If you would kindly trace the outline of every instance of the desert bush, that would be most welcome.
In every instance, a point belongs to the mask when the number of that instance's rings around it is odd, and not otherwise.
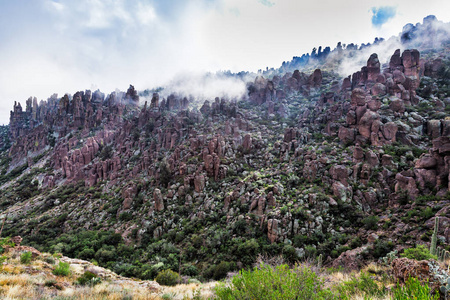
[[[216,286],[215,291],[218,299],[282,299],[337,299],[331,291],[323,289],[323,281],[310,268],[298,265],[291,269],[286,265],[282,265],[275,267],[261,264],[259,268],[255,268],[252,270],[241,270],[239,274],[233,277],[231,283],[227,285],[223,283]]]
[[[418,245],[414,248],[404,249],[404,253],[401,254],[401,257],[405,257],[410,259],[421,260],[433,259],[437,259],[437,256],[431,254],[428,248],[423,245]]]
[[[298,256],[295,248],[291,245],[285,245],[283,248],[283,255],[286,260],[292,263],[293,263],[298,260]]]
[[[386,241],[379,239],[375,241],[373,248],[373,253],[372,253],[375,258],[385,257],[386,255],[394,249],[394,245],[393,242],[389,241]]]
[[[191,264],[185,264],[183,267],[183,274],[189,276],[197,276],[199,273],[198,268]]]
[[[55,258],[54,260],[53,256],[48,256],[44,258],[44,261],[49,264],[53,264],[51,265],[55,264]]]
[[[218,280],[222,279],[226,277],[229,270],[230,270],[230,266],[229,263],[225,262],[220,262],[214,269],[213,278],[214,280]]]
[[[80,285],[86,285],[93,286],[97,284],[101,283],[101,279],[95,274],[89,271],[85,271],[87,272],[84,272],[82,276],[81,276],[77,279],[77,283]]]
[[[20,257],[20,262],[23,264],[29,264],[31,262],[32,258],[32,253],[29,251],[22,253]]]
[[[374,230],[378,228],[378,224],[379,218],[378,216],[369,216],[363,219],[363,221],[364,225],[367,230]]]
[[[70,267],[69,263],[61,262],[59,262],[58,266],[53,270],[53,274],[57,276],[69,276],[70,274]]]
[[[337,292],[339,293],[340,299],[353,299],[354,295],[363,294],[365,298],[363,299],[369,299],[367,296],[378,298],[384,297],[387,293],[387,291],[384,285],[379,286],[377,282],[371,277],[369,273],[365,272],[361,272],[360,277],[354,277],[349,280],[344,282],[336,287]]]
[[[177,284],[178,283],[180,278],[179,274],[169,269],[168,270],[164,270],[158,273],[158,274],[155,279],[155,281],[159,283],[161,285],[169,286],[173,286]]]
[[[417,278],[411,277],[406,281],[404,286],[397,285],[397,286],[393,291],[392,300],[408,300],[412,299],[419,300],[435,300],[439,299],[439,294],[431,295],[431,290],[428,284],[424,284],[420,282]]]
[[[0,253],[3,253],[7,247],[13,247],[16,245],[11,241],[10,237],[5,237],[7,238],[0,238]]]

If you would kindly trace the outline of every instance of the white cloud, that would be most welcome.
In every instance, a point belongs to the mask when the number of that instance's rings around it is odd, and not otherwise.
[[[44,100],[53,93],[72,93],[95,86],[108,93],[118,88],[124,90],[131,83],[141,90],[163,84],[179,73],[224,70],[240,71],[245,70],[254,71],[267,67],[279,67],[283,61],[310,51],[313,47],[326,46],[334,47],[339,41],[343,43],[368,43],[378,36],[388,37],[398,34],[407,22],[416,23],[429,14],[434,14],[441,20],[450,21],[450,2],[445,0],[432,0],[425,2],[417,0],[355,0],[337,1],[333,0],[305,1],[280,0],[262,1],[273,5],[263,5],[257,1],[227,0],[162,1],[152,0],[89,0],[67,1],[36,0],[23,7],[19,1],[3,1],[0,5],[0,90],[0,123],[8,123],[8,115],[14,100],[23,102],[31,95]],[[372,27],[370,7],[395,6],[398,13],[379,28]]]

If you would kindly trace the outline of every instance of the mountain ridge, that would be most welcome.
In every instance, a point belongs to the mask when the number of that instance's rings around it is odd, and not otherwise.
[[[1,207],[7,215],[4,232],[8,235],[21,235],[26,243],[40,250],[61,252],[72,257],[94,260],[118,273],[144,278],[162,268],[177,269],[181,260],[184,271],[210,278],[224,261],[230,271],[249,266],[255,261],[257,253],[282,254],[290,261],[322,255],[327,266],[359,268],[368,261],[378,259],[394,249],[400,250],[418,243],[428,244],[435,217],[439,216],[441,245],[446,246],[450,239],[447,225],[450,220],[449,182],[450,143],[449,40],[437,51],[426,50],[434,41],[421,40],[418,49],[394,50],[388,65],[383,65],[374,52],[360,70],[343,79],[336,71],[317,68],[313,71],[295,70],[266,78],[260,75],[246,84],[247,94],[242,100],[219,99],[197,103],[195,98],[177,94],[162,97],[156,92],[140,107],[139,93],[131,84],[127,92],[116,92],[106,95],[98,91],[81,91],[60,98],[56,95],[38,103],[36,98],[28,98],[24,109],[19,102],[14,104],[10,124],[1,128]],[[438,21],[425,17],[424,25],[406,26],[402,35],[411,45]],[[102,232],[113,240],[109,243]]]

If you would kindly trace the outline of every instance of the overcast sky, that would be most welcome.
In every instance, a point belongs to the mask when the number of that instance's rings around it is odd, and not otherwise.
[[[310,52],[313,47],[326,46],[334,48],[339,41],[346,44],[372,42],[376,36],[388,38],[399,33],[405,24],[421,22],[424,17],[430,14],[445,22],[450,22],[450,0],[391,0],[387,1],[355,0],[201,0],[72,0],[0,0],[0,124],[9,123],[9,113],[15,100],[23,104],[30,95],[46,100],[51,94],[74,93],[79,90],[100,88],[106,94],[117,89],[126,90],[131,83],[139,90],[161,85],[180,73],[226,70],[237,71],[245,70],[254,71],[268,67],[279,67],[283,61],[289,60],[294,56]]]

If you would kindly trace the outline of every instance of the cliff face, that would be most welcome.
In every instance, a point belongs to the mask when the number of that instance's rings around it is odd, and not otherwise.
[[[378,252],[372,250],[384,242],[386,249],[401,248],[421,240],[424,244],[436,213],[444,226],[449,220],[450,121],[448,115],[450,103],[446,73],[449,52],[444,49],[439,58],[428,55],[423,59],[417,49],[394,52],[388,65],[382,66],[376,54],[372,54],[360,71],[343,79],[331,70],[294,71],[265,78],[260,75],[247,84],[247,97],[237,102],[216,98],[193,109],[195,99],[172,94],[166,98],[153,94],[149,103],[139,103],[139,94],[131,85],[126,93],[77,92],[71,97],[54,95],[45,102],[29,98],[24,111],[19,103],[14,104],[9,127],[10,148],[2,134],[2,145],[9,149],[2,152],[2,194],[0,204],[9,215],[4,229],[11,234],[21,234],[30,244],[55,251],[69,242],[60,236],[64,233],[77,234],[77,230],[113,230],[121,234],[129,246],[136,245],[141,260],[151,265],[159,263],[162,255],[168,265],[180,254],[184,262],[203,261],[213,263],[234,261],[237,267],[250,264],[258,253],[291,253],[290,260],[321,254],[330,262],[346,251],[366,244],[369,250],[361,252],[365,259],[377,258]],[[103,257],[110,249],[90,245],[92,252],[72,249],[70,254],[87,259]],[[450,242],[448,227],[440,226],[440,236],[446,243]],[[124,253],[101,261],[103,263],[129,258]],[[378,220],[373,226],[366,226],[370,218]],[[198,268],[207,273],[207,267],[200,264]]]

